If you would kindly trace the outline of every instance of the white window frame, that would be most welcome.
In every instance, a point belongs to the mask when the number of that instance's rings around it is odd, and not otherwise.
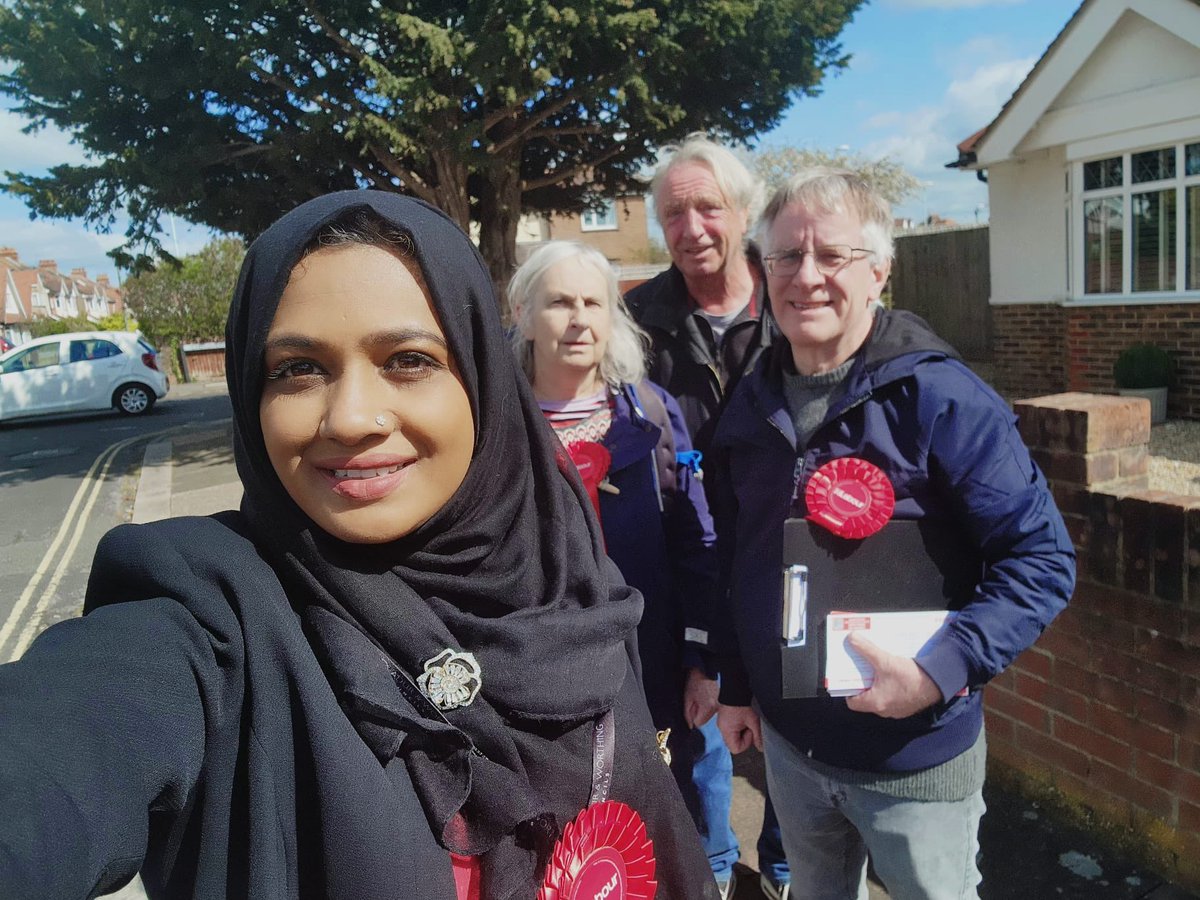
[[[603,213],[592,210],[586,210],[580,215],[581,231],[585,232],[606,231],[617,231],[619,226],[615,200],[609,199],[604,201],[605,205]]]
[[[1200,142],[1200,133],[1183,139],[1157,141],[1151,144],[1104,152],[1096,152],[1069,162],[1071,226],[1070,274],[1072,305],[1149,304],[1180,301],[1200,301],[1200,289],[1185,290],[1187,270],[1187,188],[1200,185],[1200,174],[1186,175],[1186,147]],[[1164,190],[1175,190],[1175,270],[1173,288],[1159,291],[1133,291],[1133,195]],[[1089,293],[1085,292],[1086,238],[1085,201],[1114,197],[1122,198],[1122,254],[1121,289],[1115,292]],[[1173,178],[1149,182],[1133,183],[1132,157],[1142,152],[1172,148],[1175,153],[1175,174]],[[1122,184],[1118,187],[1084,190],[1084,164],[1116,157],[1122,158]]]

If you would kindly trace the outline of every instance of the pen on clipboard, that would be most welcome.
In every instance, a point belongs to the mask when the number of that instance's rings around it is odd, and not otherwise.
[[[783,567],[783,600],[782,637],[788,646],[805,646],[807,642],[807,613],[808,569],[806,565],[794,564]]]

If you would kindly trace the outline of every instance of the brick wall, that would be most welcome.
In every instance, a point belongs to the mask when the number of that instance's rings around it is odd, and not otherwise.
[[[993,307],[994,356],[996,387],[1008,396],[1034,396],[1064,390],[1067,384],[1064,363],[1064,311],[1062,307],[1050,304],[1019,304]]]
[[[1085,814],[1091,823],[1173,882],[1200,890],[1200,499],[1147,491],[1149,403],[1141,399],[1070,393],[1017,402],[1022,434],[1049,479],[1078,553],[1078,583],[1072,602],[1038,642],[987,689],[989,762],[1021,777],[1026,786]]]
[[[615,201],[617,228],[610,230],[583,230],[581,218],[578,214],[557,214],[552,216],[550,222],[550,238],[557,240],[576,240],[596,248],[616,265],[628,265],[646,262],[649,245],[649,239],[644,198],[637,196],[619,198]]]
[[[1175,418],[1200,419],[1200,304],[1162,304],[1064,308],[1054,304],[1018,304],[993,307],[995,379],[996,387],[1009,396],[1028,396],[1060,391],[1114,392],[1112,366],[1123,347],[1136,343],[1155,343],[1172,353],[1178,365],[1178,379],[1168,399],[1168,416]]]
[[[1112,367],[1121,350],[1133,343],[1153,343],[1169,351],[1177,361],[1177,383],[1168,396],[1168,416],[1200,419],[1200,304],[1156,304],[1148,306],[1116,306],[1073,308],[1065,311],[1068,354],[1068,389],[1080,391],[1109,391],[1113,389]]]

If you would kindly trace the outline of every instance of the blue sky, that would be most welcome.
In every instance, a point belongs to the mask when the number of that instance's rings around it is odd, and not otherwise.
[[[842,35],[843,50],[853,55],[847,70],[826,79],[820,97],[799,99],[780,126],[760,139],[763,145],[799,145],[831,150],[843,147],[871,158],[890,156],[900,162],[924,183],[922,194],[896,210],[898,214],[920,220],[933,213],[962,222],[987,221],[987,187],[973,173],[946,169],[944,165],[957,157],[956,144],[990,122],[1076,10],[1081,0],[876,0],[860,10]]]
[[[852,55],[849,68],[826,79],[820,97],[798,99],[778,128],[759,137],[759,146],[794,145],[896,158],[923,182],[922,194],[898,209],[897,214],[923,220],[931,212],[963,222],[987,219],[987,188],[971,174],[943,168],[956,155],[955,144],[990,121],[1077,8],[1080,0],[875,0],[862,8],[842,35],[843,50]],[[105,251],[120,243],[120,234],[102,235],[86,231],[80,223],[40,219],[31,222],[22,203],[0,194],[0,244],[16,247],[25,263],[54,257],[62,270],[85,266],[90,276],[115,270]],[[26,137],[18,132],[24,120],[0,109],[0,170],[37,171],[50,163],[83,161],[80,153],[63,134],[45,132]],[[195,252],[210,236],[207,230],[176,221],[176,233],[164,235],[164,246],[182,253]]]

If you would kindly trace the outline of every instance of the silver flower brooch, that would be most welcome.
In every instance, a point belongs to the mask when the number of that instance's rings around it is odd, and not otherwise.
[[[472,653],[447,649],[424,663],[424,672],[416,680],[419,688],[439,710],[446,711],[470,705],[476,697],[481,687],[481,669]]]

